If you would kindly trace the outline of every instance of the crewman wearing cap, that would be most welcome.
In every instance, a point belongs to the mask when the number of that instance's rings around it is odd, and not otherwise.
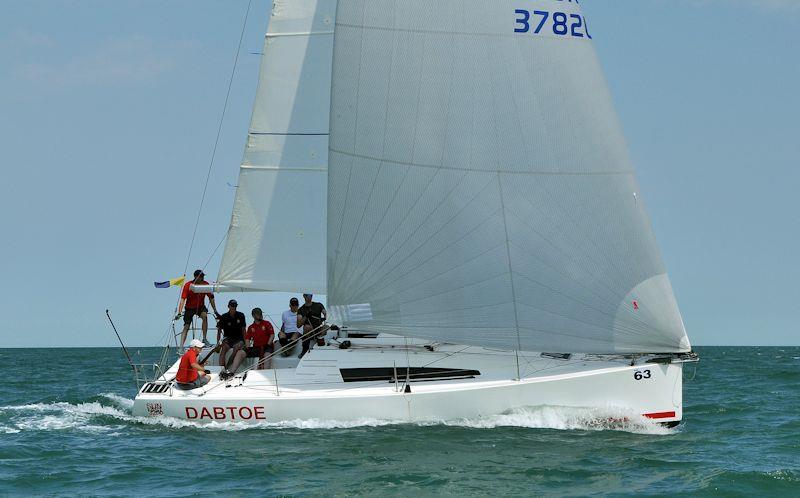
[[[204,272],[199,269],[194,271],[194,276],[193,280],[186,282],[182,289],[181,299],[179,303],[178,310],[175,320],[179,319],[183,313],[184,324],[181,336],[181,347],[183,347],[190,327],[192,322],[192,318],[196,315],[200,317],[202,321],[203,344],[207,342],[208,319],[207,314],[208,310],[205,305],[206,295],[216,316],[220,316],[216,307],[213,293],[195,293],[191,288],[191,284],[204,285],[208,285],[208,282],[204,280]]]
[[[209,376],[206,372],[204,366],[198,360],[198,356],[204,346],[203,342],[197,339],[193,339],[190,343],[189,347],[181,358],[178,370],[175,378],[179,388],[186,389],[192,389],[203,386],[209,382]]]
[[[245,315],[237,310],[238,303],[235,299],[231,299],[228,304],[229,311],[221,316],[218,320],[218,325],[217,340],[221,347],[219,354],[219,364],[223,369],[222,377],[227,376],[227,371],[225,370],[228,352],[232,351],[231,359],[235,358],[237,352],[244,348],[244,336],[246,329],[246,322]],[[220,335],[224,335],[220,343]]]
[[[326,319],[326,311],[324,305],[318,302],[313,301],[313,295],[306,292],[303,296],[305,303],[297,310],[297,326],[302,327],[304,338],[302,342],[302,350],[300,357],[304,356],[309,351],[311,341],[315,339],[318,345],[324,345],[324,341],[322,338],[327,330],[323,330],[322,325]],[[305,335],[316,329],[317,333]]]

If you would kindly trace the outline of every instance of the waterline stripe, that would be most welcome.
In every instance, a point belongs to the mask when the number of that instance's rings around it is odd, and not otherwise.
[[[644,416],[647,418],[654,419],[673,418],[677,415],[675,411],[670,411],[668,412],[661,412],[645,414]]]

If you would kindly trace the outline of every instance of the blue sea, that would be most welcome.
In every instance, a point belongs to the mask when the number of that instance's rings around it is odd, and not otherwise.
[[[0,495],[215,496],[290,495],[313,496],[474,496],[593,495],[800,496],[800,347],[700,347],[701,363],[686,368],[684,423],[672,430],[648,421],[617,426],[596,425],[580,411],[555,407],[531,408],[490,418],[419,425],[368,420],[355,425],[323,420],[251,427],[235,425],[202,426],[169,419],[144,419],[130,415],[135,390],[130,370],[120,349],[0,349],[3,378],[0,387]],[[143,359],[156,360],[159,349],[142,349]]]

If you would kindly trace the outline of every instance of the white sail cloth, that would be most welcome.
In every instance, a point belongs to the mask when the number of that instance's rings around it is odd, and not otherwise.
[[[561,19],[586,26],[577,2],[547,0],[523,2],[504,0],[338,0],[334,49],[328,189],[328,303],[347,322],[357,308],[357,325],[416,337],[510,349],[604,353],[625,352],[679,352],[691,349],[639,191],[619,123],[591,41],[580,28],[564,36]],[[529,31],[517,32],[520,6],[530,11]],[[533,10],[548,11],[548,18],[536,35],[539,18],[532,15]]]
[[[331,66],[336,0],[274,0],[264,46],[258,88],[229,231],[218,279],[223,288],[324,293],[326,272],[326,199]]]

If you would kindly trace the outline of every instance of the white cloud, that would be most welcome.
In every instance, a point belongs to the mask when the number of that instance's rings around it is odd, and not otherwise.
[[[764,11],[795,13],[800,13],[800,0],[688,0],[688,3],[699,6],[716,5],[730,7],[742,6]]]
[[[34,56],[18,58],[18,63],[10,72],[23,80],[43,87],[56,88],[123,82],[144,83],[154,81],[177,66],[179,60],[186,51],[197,50],[199,42],[173,41],[166,42],[142,36],[126,36],[109,39],[87,51],[70,53],[54,52],[44,56],[40,53]],[[32,48],[50,48],[57,44],[46,35],[38,35],[33,32],[15,38],[21,43],[25,43]]]
[[[4,41],[3,45],[7,48],[19,47],[38,48],[51,48],[56,44],[48,34],[35,32],[23,29],[18,29],[11,32]]]

